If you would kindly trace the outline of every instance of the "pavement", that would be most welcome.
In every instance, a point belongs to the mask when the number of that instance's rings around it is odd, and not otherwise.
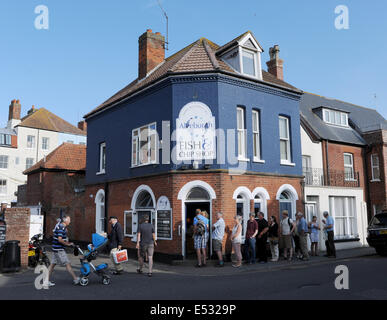
[[[194,261],[186,261],[181,265],[176,266],[156,263],[152,278],[136,274],[137,262],[133,259],[124,264],[125,273],[119,276],[112,276],[111,284],[107,286],[102,285],[100,278],[94,275],[90,275],[90,284],[86,287],[74,286],[69,275],[63,267],[58,267],[52,277],[57,285],[47,290],[37,290],[34,285],[37,276],[32,269],[15,274],[4,274],[0,276],[0,300],[19,299],[50,300],[62,300],[75,299],[98,300],[102,299],[119,300],[125,299],[136,300],[142,299],[149,300],[231,300],[302,299],[364,299],[387,300],[387,278],[384,273],[387,268],[387,258],[376,255],[372,248],[360,248],[350,250],[338,251],[338,258],[312,257],[310,261],[296,261],[292,262],[282,261],[265,264],[244,265],[240,268],[233,268],[229,262],[222,268],[213,267],[215,261],[210,261],[208,267],[198,269],[194,267]],[[348,267],[350,290],[339,290],[335,289],[336,269],[338,265]],[[70,255],[75,272],[79,272],[79,258]],[[107,262],[111,265],[107,256],[101,256],[94,262],[98,263]]]
[[[196,260],[186,260],[182,261],[177,264],[169,264],[154,262],[153,273],[159,273],[188,275],[194,273],[199,276],[210,276],[229,275],[250,272],[261,272],[279,270],[284,268],[310,266],[332,263],[332,260],[336,262],[354,258],[375,255],[375,249],[368,247],[359,247],[361,248],[350,249],[337,251],[337,258],[335,259],[324,257],[322,252],[318,257],[310,257],[310,261],[294,260],[290,262],[286,260],[280,260],[276,262],[269,262],[265,264],[256,263],[251,265],[245,264],[239,268],[233,268],[231,262],[225,263],[224,267],[215,267],[217,260],[207,260],[207,267],[195,268]],[[124,271],[128,273],[136,273],[136,269],[138,268],[138,262],[134,259],[129,259],[129,261],[123,264]],[[107,263],[112,269],[113,265],[108,255],[100,254],[96,260],[92,262],[95,266],[101,263]],[[79,258],[70,253],[69,252],[68,256],[74,269],[78,272],[80,265]],[[146,262],[143,272],[146,273],[148,265]],[[49,257],[52,255],[49,252]]]

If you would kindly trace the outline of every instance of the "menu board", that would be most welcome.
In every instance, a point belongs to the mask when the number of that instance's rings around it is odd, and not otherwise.
[[[172,240],[172,211],[170,210],[157,210],[157,238],[159,239],[168,240]]]
[[[0,248],[6,241],[6,226],[4,225],[0,225]]]

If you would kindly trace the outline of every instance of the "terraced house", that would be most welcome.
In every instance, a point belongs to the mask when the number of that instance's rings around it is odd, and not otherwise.
[[[37,109],[33,106],[24,117],[21,117],[21,104],[19,100],[13,100],[9,107],[9,114],[7,126],[0,130],[0,201],[9,206],[16,203],[18,186],[26,184],[26,177],[22,172],[29,168],[64,142],[69,142],[77,144],[86,144],[86,138],[85,123],[80,121],[79,128],[72,125],[44,108]]]
[[[335,238],[338,249],[351,248],[366,245],[367,227],[370,217],[383,209],[386,204],[386,169],[387,161],[386,154],[387,122],[379,113],[374,110],[313,94],[304,93],[301,100],[301,132],[303,167],[303,171],[305,178],[305,201],[306,215],[309,220],[315,215],[321,221],[323,212],[328,210],[335,219]],[[324,241],[320,241],[321,246],[325,249]]]
[[[283,62],[279,57],[279,48],[275,46],[269,50],[271,59],[267,63],[268,71],[263,70],[261,55],[263,49],[252,33],[248,32],[221,46],[205,38],[201,38],[169,57],[165,59],[164,38],[161,34],[147,30],[139,39],[138,78],[85,116],[88,129],[85,212],[88,224],[79,240],[88,240],[90,232],[107,230],[107,216],[114,215],[125,225],[125,247],[135,248],[137,226],[145,215],[149,216],[157,231],[158,244],[156,251],[157,255],[170,259],[180,259],[188,257],[193,251],[192,236],[192,226],[195,209],[199,208],[208,212],[211,221],[216,212],[223,211],[227,227],[226,254],[232,252],[229,237],[233,218],[236,214],[243,217],[244,234],[249,212],[263,211],[266,216],[273,215],[279,217],[281,210],[288,209],[292,216],[298,211],[303,211],[303,176],[301,151],[299,103],[302,92],[283,80]]]

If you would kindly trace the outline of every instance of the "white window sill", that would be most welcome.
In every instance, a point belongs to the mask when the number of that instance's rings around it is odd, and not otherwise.
[[[293,167],[297,165],[294,163],[282,161],[281,162],[280,164],[284,166],[292,166]]]
[[[357,180],[355,179],[344,179],[344,181],[349,182],[357,182]]]
[[[370,180],[370,182],[381,182],[381,180],[379,179],[374,179]]]
[[[142,164],[133,166],[129,167],[133,169],[134,168],[149,166],[152,165],[156,165],[160,164],[157,162],[153,162],[151,163]]]
[[[100,171],[102,172],[97,172],[96,175],[102,175],[107,173],[104,171]]]
[[[243,162],[250,162],[250,159],[242,157],[238,157],[238,161]]]
[[[260,163],[264,164],[265,162],[265,160],[257,159],[256,158],[252,161],[255,163]]]

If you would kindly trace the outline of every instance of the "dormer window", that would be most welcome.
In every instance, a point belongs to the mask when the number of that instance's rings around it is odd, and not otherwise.
[[[261,54],[263,50],[259,44],[250,32],[244,34],[218,49],[217,53],[222,59],[226,63],[237,72],[243,75],[253,78],[257,79],[262,80],[261,59]]]
[[[255,60],[256,62],[256,57],[257,53],[243,49],[242,50],[242,73],[243,73],[250,76],[256,77],[256,65]]]
[[[329,109],[323,109],[323,119],[326,123],[335,125],[339,126],[348,127],[348,113],[343,112],[341,111]]]

